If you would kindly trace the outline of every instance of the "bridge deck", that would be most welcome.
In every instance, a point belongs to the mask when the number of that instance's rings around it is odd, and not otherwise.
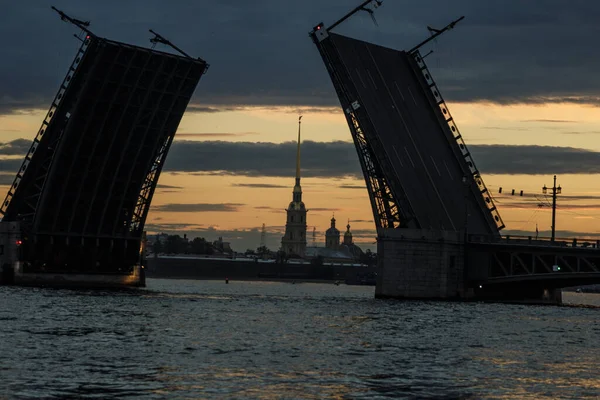
[[[207,65],[203,60],[152,50],[89,35],[83,42],[2,206],[3,221],[19,221],[24,231],[23,252],[32,263],[77,269],[96,268],[100,265],[110,268],[121,268],[138,259],[144,224],[154,191],[169,148],[186,107]]]
[[[392,169],[385,171],[388,180],[396,180],[403,188],[408,202],[422,229],[462,230],[467,221],[469,232],[490,234],[497,233],[498,229],[483,201],[482,196],[471,176],[471,172],[426,82],[413,56],[405,52],[387,48],[329,32],[329,40],[334,44],[343,65],[338,67],[348,76],[356,91],[358,104],[365,109],[378,139],[382,142],[386,154],[375,154],[379,158],[388,158]],[[462,177],[469,177],[466,186]]]

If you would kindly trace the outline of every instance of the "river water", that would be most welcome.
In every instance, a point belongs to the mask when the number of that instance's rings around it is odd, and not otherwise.
[[[473,398],[600,398],[600,308],[374,300],[372,287],[301,283],[195,281],[148,279],[148,289],[130,292],[103,292],[0,287],[0,399],[91,398],[103,399],[218,398]],[[565,293],[565,301],[600,306],[600,295]]]

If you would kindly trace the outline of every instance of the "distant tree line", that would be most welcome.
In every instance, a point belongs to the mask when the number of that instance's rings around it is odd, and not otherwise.
[[[369,266],[376,266],[377,264],[377,253],[373,253],[371,250],[367,249],[365,253],[361,254],[360,259],[359,258],[360,263],[365,264]]]
[[[157,239],[151,247],[155,254],[189,254],[210,255],[231,252],[218,246],[219,242],[212,243],[203,238],[195,238],[191,241],[178,235],[168,235],[164,243]],[[265,246],[260,246],[256,250],[248,249],[244,253],[247,257],[266,258],[274,258],[280,262],[287,262],[290,256],[282,251],[274,252],[270,250]],[[377,254],[368,249],[360,257],[358,261],[363,264],[373,266],[377,266]],[[323,257],[318,256],[311,260],[311,264],[316,265],[323,265]]]
[[[211,255],[215,253],[215,249],[214,245],[203,238],[194,238],[191,242],[177,235],[169,235],[164,243],[159,240],[155,241],[152,247],[153,252],[157,254],[161,253],[172,254],[196,254]]]

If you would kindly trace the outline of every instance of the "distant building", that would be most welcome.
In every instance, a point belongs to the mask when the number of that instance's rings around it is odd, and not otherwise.
[[[230,242],[224,242],[222,237],[218,237],[218,239],[212,243],[214,249],[220,252],[225,253],[232,253],[233,251],[230,246]]]
[[[340,247],[341,251],[349,255],[356,260],[360,260],[361,256],[364,254],[361,248],[354,243],[352,234],[350,230],[350,221],[348,221],[347,230],[344,235],[344,239],[343,243]]]
[[[340,232],[335,225],[336,221],[334,217],[331,220],[331,225],[325,234],[325,247],[310,246],[306,250],[306,258],[310,258],[321,257],[325,262],[346,263],[354,263],[360,260],[363,253],[362,249],[353,243],[353,238],[348,221],[347,230],[344,235],[344,241],[340,245]]]
[[[298,138],[296,164],[296,179],[293,191],[293,199],[286,210],[287,216],[285,233],[281,242],[281,249],[286,253],[290,255],[295,255],[301,257],[305,257],[307,242],[306,238],[307,226],[306,221],[307,211],[302,200],[302,191],[300,183],[300,148],[301,138],[300,134],[301,122],[301,115],[298,121]]]
[[[333,216],[331,220],[331,225],[329,229],[325,232],[326,241],[325,247],[333,250],[338,250],[340,245],[340,231],[336,227],[336,220]]]

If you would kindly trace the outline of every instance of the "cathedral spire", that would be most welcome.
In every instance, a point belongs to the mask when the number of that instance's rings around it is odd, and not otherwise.
[[[300,183],[300,156],[301,134],[301,120],[302,116],[300,115],[298,119],[298,141],[297,145],[296,168],[296,172],[295,185],[293,191],[293,201],[299,204],[302,202],[302,191]]]
[[[301,114],[298,119],[298,139],[297,148],[295,185],[293,191],[293,199],[286,210],[287,214],[286,228],[284,236],[281,243],[282,245],[281,249],[288,254],[303,257],[305,254],[307,242],[306,232],[307,228],[306,218],[307,212],[305,205],[302,201],[302,190],[300,184],[300,157],[301,135]]]
[[[296,166],[296,185],[300,186],[300,153],[301,133],[301,121],[302,115],[300,115],[298,121],[298,140],[297,145]]]

